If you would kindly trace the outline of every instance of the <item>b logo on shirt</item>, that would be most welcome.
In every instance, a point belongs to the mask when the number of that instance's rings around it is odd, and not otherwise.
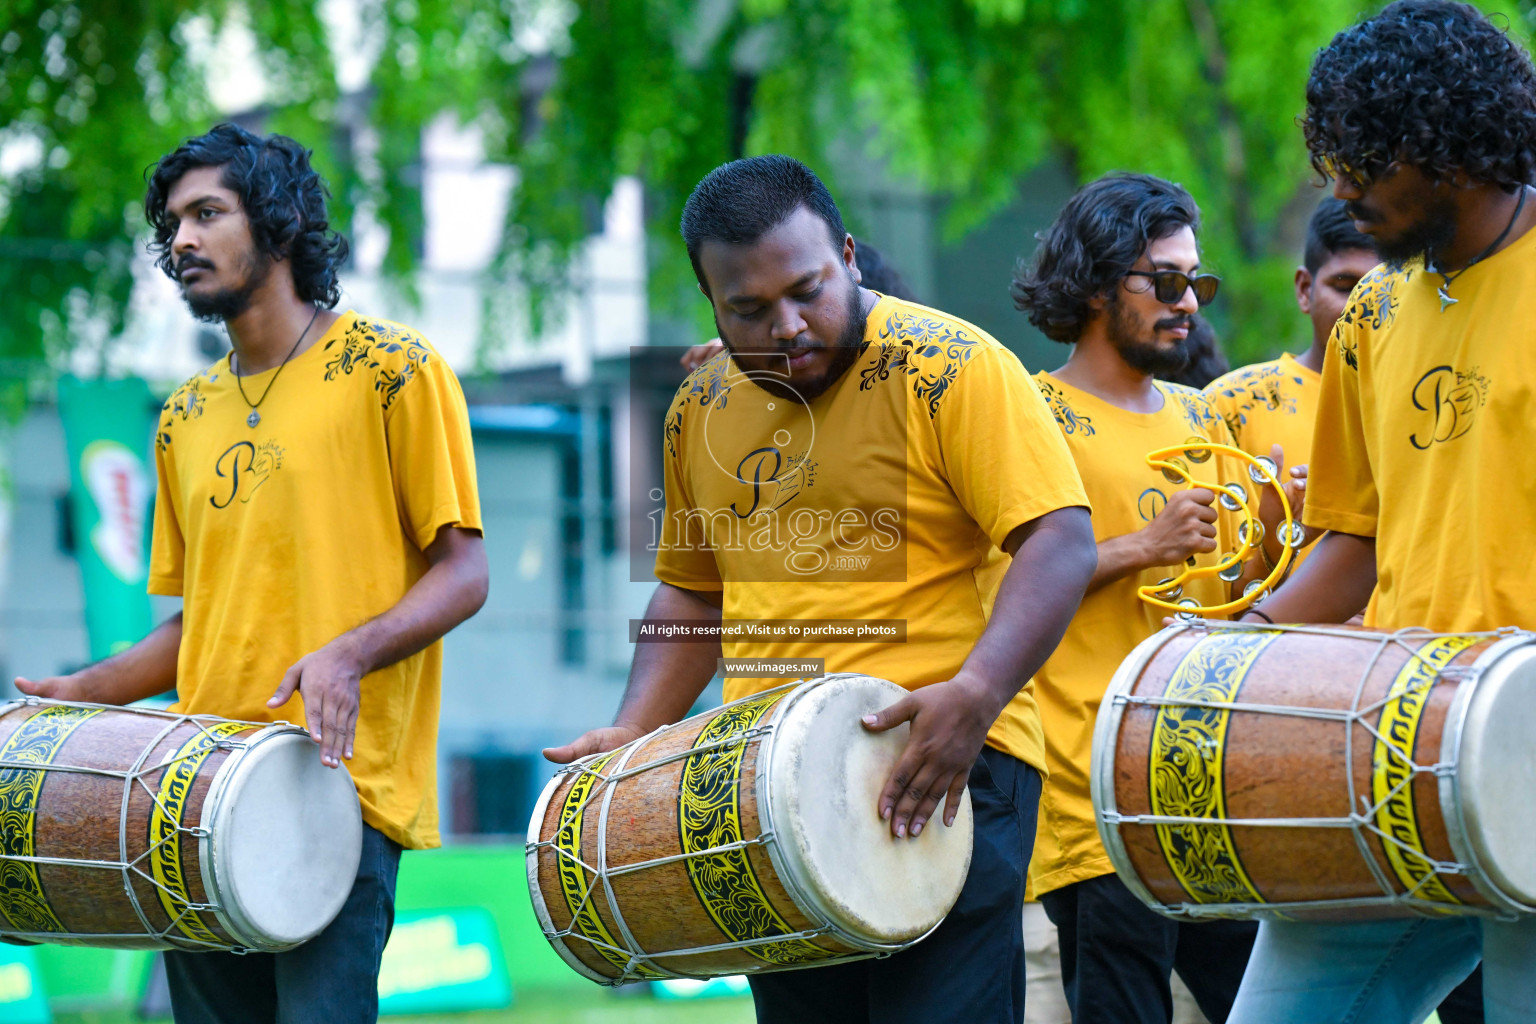
[[[1411,396],[1415,408],[1431,414],[1432,422],[1427,431],[1416,431],[1410,435],[1410,442],[1416,449],[1425,450],[1435,443],[1452,441],[1466,434],[1473,427],[1475,413],[1486,402],[1490,384],[1489,379],[1478,374],[1476,366],[1465,373],[1443,364],[1430,370],[1415,383]]]
[[[249,441],[241,441],[231,446],[216,460],[215,469],[218,478],[228,480],[227,491],[222,501],[216,496],[209,497],[210,504],[217,509],[227,508],[238,498],[242,504],[248,502],[256,491],[266,482],[270,474],[281,467],[284,450],[274,442],[265,442],[259,447]]]
[[[751,487],[751,505],[744,510],[734,502],[729,507],[738,518],[746,519],[759,510],[765,499],[764,488],[769,484],[774,488],[766,498],[768,505],[767,511],[775,511],[792,501],[804,487],[812,484],[815,464],[807,459],[808,451],[787,458],[775,447],[762,447],[749,452],[738,464],[735,475],[737,482]]]

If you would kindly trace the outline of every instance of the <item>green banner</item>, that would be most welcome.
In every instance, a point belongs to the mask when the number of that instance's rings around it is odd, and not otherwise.
[[[52,1018],[33,950],[29,947],[0,944],[0,1024],[50,1024]]]
[[[494,917],[482,907],[467,907],[399,912],[383,955],[379,977],[380,1015],[419,1014],[501,1009],[511,1005],[512,990]]]
[[[59,382],[59,405],[71,465],[70,514],[84,589],[86,622],[91,660],[99,660],[130,646],[149,633],[153,620],[146,587],[148,575],[148,519],[155,491],[154,471],[147,461],[153,405],[148,385],[141,379],[81,379],[65,376]]]

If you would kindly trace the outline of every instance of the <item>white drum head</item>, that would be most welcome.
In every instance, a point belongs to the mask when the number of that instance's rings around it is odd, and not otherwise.
[[[867,732],[860,718],[895,703],[907,692],[893,683],[861,675],[840,674],[800,694],[778,724],[772,742],[769,776],[771,823],[790,874],[803,896],[823,915],[851,935],[875,946],[911,942],[935,927],[955,903],[968,872],[973,842],[970,797],[965,792],[953,827],[944,827],[942,802],[917,838],[896,840],[878,814],[877,799],[907,740],[908,725],[878,734]]]
[[[1457,765],[1457,788],[1470,851],[1491,881],[1509,896],[1528,906],[1536,905],[1536,803],[1536,751],[1532,747],[1531,724],[1536,721],[1536,646],[1528,643],[1498,656],[1478,680],[1465,717]]]
[[[241,757],[229,759],[210,793],[212,849],[211,863],[213,877],[204,883],[236,935],[250,947],[272,951],[294,947],[321,932],[339,912],[354,885],[361,854],[362,824],[358,796],[346,767],[332,769],[321,765],[318,746],[301,730],[285,727],[261,732]]]

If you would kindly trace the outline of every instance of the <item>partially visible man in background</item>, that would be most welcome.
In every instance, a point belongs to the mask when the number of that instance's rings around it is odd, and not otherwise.
[[[1280,466],[1295,519],[1301,519],[1321,384],[1321,370],[1328,340],[1357,282],[1381,261],[1372,239],[1356,230],[1343,201],[1329,196],[1318,205],[1309,221],[1302,264],[1293,274],[1297,305],[1311,323],[1311,345],[1298,357],[1285,352],[1277,359],[1242,367],[1214,381],[1205,389],[1208,400],[1223,415],[1239,447],[1251,455],[1271,458]],[[1282,513],[1272,487],[1261,489],[1260,515],[1265,527],[1264,556],[1271,565],[1280,556],[1279,525]],[[1292,570],[1309,551],[1303,547]]]

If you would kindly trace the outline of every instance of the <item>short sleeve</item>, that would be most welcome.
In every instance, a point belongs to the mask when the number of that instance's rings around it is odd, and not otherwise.
[[[1361,358],[1365,333],[1360,322],[1349,323],[1342,319],[1335,328],[1325,355],[1319,402],[1303,518],[1308,526],[1361,536],[1376,536],[1379,500],[1366,443],[1361,404]]]
[[[655,574],[659,580],[683,589],[698,591],[721,591],[723,587],[717,562],[705,529],[705,516],[700,514],[693,500],[685,469],[688,451],[684,392],[680,389],[667,413],[664,426],[663,467],[665,507],[657,547]]]
[[[451,525],[480,532],[482,524],[467,406],[458,381],[439,353],[431,351],[385,412],[393,488],[402,525],[420,550],[428,548],[442,528]]]
[[[156,440],[155,460],[157,481],[153,518],[150,565],[147,588],[149,593],[167,596],[182,596],[184,583],[185,547],[184,536],[174,503],[174,465],[166,438],[166,426],[162,424]]]
[[[1015,528],[1059,508],[1090,505],[1073,457],[1041,393],[1014,354],[999,346],[985,349],[970,360],[943,399],[935,420],[938,442],[951,487],[969,515],[999,548]]]

